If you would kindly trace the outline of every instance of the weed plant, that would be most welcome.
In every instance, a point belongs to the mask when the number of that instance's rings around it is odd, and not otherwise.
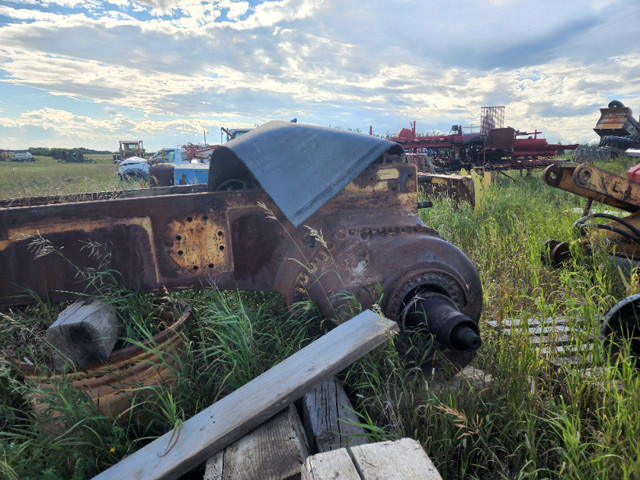
[[[363,417],[363,425],[375,440],[408,437],[419,438],[442,475],[446,479],[544,478],[609,479],[640,478],[640,454],[637,440],[640,429],[637,407],[640,393],[638,373],[627,344],[614,357],[599,337],[603,314],[619,300],[637,291],[637,281],[622,274],[602,249],[586,254],[579,248],[572,248],[573,255],[563,267],[554,269],[544,261],[544,242],[548,239],[570,241],[577,238],[572,225],[580,216],[586,199],[548,187],[541,182],[540,175],[507,178],[496,174],[482,211],[475,211],[470,205],[455,205],[448,199],[437,200],[433,208],[422,211],[423,220],[460,248],[479,269],[484,289],[484,309],[481,325],[484,344],[471,366],[491,374],[492,381],[470,381],[463,389],[456,383],[425,379],[419,372],[409,371],[392,349],[380,350],[353,365],[344,380]],[[529,319],[542,320],[542,326],[553,327],[555,318],[567,318],[570,329],[570,347],[578,352],[575,366],[560,353],[547,353],[543,345],[532,342]],[[500,325],[510,319],[522,319],[521,326],[507,335],[487,325],[490,320]],[[633,162],[625,159],[597,166],[622,175]]]
[[[613,353],[598,339],[602,316],[614,303],[637,291],[638,278],[625,276],[610,262],[608,252],[596,249],[589,255],[574,247],[573,255],[563,267],[555,269],[543,261],[545,240],[571,241],[577,237],[572,226],[584,207],[585,199],[543,185],[539,173],[523,177],[510,173],[511,179],[495,174],[482,211],[439,198],[431,209],[420,211],[424,222],[461,249],[477,267],[484,287],[484,307],[481,325],[483,344],[471,366],[492,376],[484,382],[463,377],[456,382],[424,377],[420,369],[410,368],[389,341],[340,374],[370,441],[411,437],[420,441],[445,479],[519,479],[534,478],[591,479],[631,479],[640,478],[640,420],[637,406],[640,402],[640,379],[626,344]],[[0,476],[7,478],[88,478],[171,428],[178,435],[183,421],[311,342],[320,332],[320,315],[309,303],[288,309],[280,296],[271,293],[220,291],[213,288],[154,296],[141,295],[120,285],[115,273],[107,288],[98,295],[112,303],[127,326],[122,335],[122,342],[140,342],[153,334],[154,316],[148,313],[160,305],[174,309],[178,299],[184,299],[195,309],[193,318],[181,333],[184,343],[175,368],[178,381],[173,387],[140,387],[140,397],[118,422],[102,416],[81,392],[62,384],[56,392],[67,427],[52,435],[38,422],[29,400],[31,391],[3,357],[0,366]],[[59,307],[42,302],[26,309],[4,311],[1,321],[6,334],[0,346],[6,351],[10,338],[31,346],[40,341],[38,326],[52,323]],[[578,353],[577,366],[566,362],[563,353],[546,353],[543,346],[531,341],[529,318],[551,327],[559,317],[568,319],[570,344]],[[627,158],[597,165],[622,175],[633,162]],[[510,319],[523,320],[508,336],[488,323],[505,324]]]

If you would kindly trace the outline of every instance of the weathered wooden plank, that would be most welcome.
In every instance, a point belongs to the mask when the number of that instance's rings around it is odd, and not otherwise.
[[[587,354],[593,350],[593,343],[586,343],[579,346],[574,344],[564,345],[552,345],[544,347],[540,349],[540,353],[543,357],[552,356],[577,356],[582,353]]]
[[[516,326],[498,328],[500,332],[505,335],[517,335],[525,333],[538,336],[556,333],[566,333],[572,331],[573,329],[567,325],[555,325],[533,326],[526,328],[523,326],[514,325]]]
[[[181,427],[165,434],[94,478],[102,480],[119,480],[126,478],[134,480],[175,479],[183,472],[190,470],[256,427],[320,383],[349,365],[365,354],[391,337],[398,329],[397,324],[370,311],[366,311],[344,323],[266,372],[183,423]]]
[[[359,420],[353,410],[351,403],[342,386],[336,378],[332,377],[304,396],[301,403],[303,420],[312,452],[316,453],[329,451],[343,447],[360,445],[368,443],[364,429],[358,425]]]
[[[501,321],[492,320],[485,323],[494,328],[504,328],[517,327],[525,325],[528,327],[535,327],[543,324],[548,326],[553,325],[568,325],[568,319],[564,317],[559,317],[555,318],[549,317],[543,321],[539,318],[519,319],[514,319],[508,318]]]
[[[302,473],[302,480],[439,480],[443,479],[424,450],[418,442],[412,439],[406,438],[394,442],[390,441],[364,445],[317,454],[308,458],[303,466]]]
[[[345,448],[321,453],[307,458],[302,468],[301,480],[362,480],[349,454]]]
[[[354,447],[350,449],[351,456],[363,480],[376,480],[380,479],[391,480],[443,480],[433,463],[419,443],[413,439],[405,438],[394,442],[383,442]]]
[[[223,453],[208,460],[203,480],[253,480],[257,479],[266,480],[299,480],[301,475],[301,466],[309,454],[306,438],[303,429],[302,423],[295,408],[291,405],[278,414],[226,448]]]

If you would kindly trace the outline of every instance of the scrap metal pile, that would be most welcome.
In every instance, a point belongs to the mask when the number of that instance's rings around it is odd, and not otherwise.
[[[99,268],[119,271],[130,286],[149,292],[216,285],[220,289],[279,291],[290,304],[310,298],[326,317],[340,321],[378,302],[384,315],[400,324],[402,333],[397,340],[398,348],[411,357],[411,342],[421,339],[419,358],[427,351],[426,360],[413,359],[427,372],[459,369],[470,362],[481,343],[478,324],[482,306],[482,291],[478,272],[466,256],[418,218],[418,180],[416,166],[407,162],[402,146],[386,140],[339,130],[273,121],[213,150],[207,185],[166,187],[128,192],[121,198],[88,195],[62,199],[44,199],[0,204],[0,306],[33,302],[34,295],[60,301],[91,287],[76,272]],[[36,255],[33,250],[45,245],[48,255]]]
[[[575,162],[581,162],[612,158],[624,153],[635,156],[640,155],[640,123],[634,117],[631,109],[618,100],[612,100],[606,108],[600,108],[600,117],[594,128],[595,132],[601,137],[597,148],[579,148],[574,155]]]
[[[411,129],[402,129],[390,140],[398,143],[404,147],[410,160],[417,165],[420,171],[429,172],[440,172],[481,167],[487,169],[530,169],[546,167],[551,163],[549,159],[556,156],[565,150],[575,150],[578,144],[567,145],[549,144],[545,139],[537,137],[541,132],[536,131],[531,133],[517,131],[511,127],[486,129],[486,132],[464,133],[461,125],[453,125],[449,135],[417,136],[414,121]]]

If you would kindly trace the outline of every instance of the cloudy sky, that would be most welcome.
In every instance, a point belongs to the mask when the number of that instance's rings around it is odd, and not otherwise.
[[[116,150],[119,139],[143,139],[148,150],[192,142],[220,143],[220,128],[252,127],[276,119],[349,128],[381,135],[395,132],[415,119],[419,132],[448,132],[451,125],[479,126],[481,106],[505,105],[506,124],[521,130],[541,130],[549,141],[593,143],[599,139],[592,129],[599,116],[598,108],[617,98],[640,114],[640,3],[636,0],[341,0],[108,0],[2,0],[0,7],[0,149],[65,146]]]

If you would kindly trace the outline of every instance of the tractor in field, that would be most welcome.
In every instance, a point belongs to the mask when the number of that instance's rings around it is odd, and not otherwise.
[[[113,155],[113,162],[118,164],[127,159],[131,157],[137,157],[144,158],[145,152],[142,140],[120,140],[119,143],[119,149],[118,153]]]

